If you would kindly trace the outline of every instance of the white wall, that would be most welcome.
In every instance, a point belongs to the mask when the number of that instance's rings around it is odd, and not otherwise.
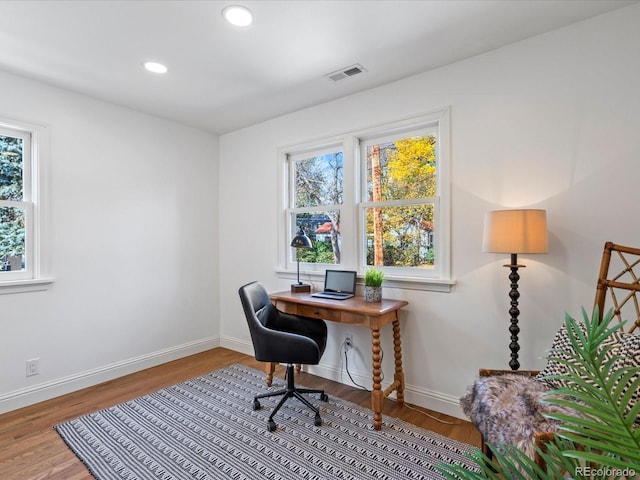
[[[450,294],[385,288],[384,295],[410,301],[402,319],[404,364],[409,401],[459,415],[457,400],[480,367],[507,368],[509,357],[508,270],[502,267],[507,256],[481,253],[483,212],[499,208],[531,207],[547,209],[550,233],[550,252],[545,255],[520,256],[527,268],[521,271],[521,368],[538,368],[566,311],[577,316],[582,305],[591,308],[602,247],[607,240],[630,245],[640,245],[637,205],[640,198],[640,159],[637,137],[640,130],[639,60],[637,47],[640,43],[640,6],[636,5],[427,73],[289,115],[220,137],[220,197],[228,207],[220,209],[220,269],[226,279],[220,286],[221,342],[238,350],[250,351],[250,340],[237,295],[238,286],[259,278],[269,290],[288,289],[290,280],[276,278],[277,233],[277,147],[451,106],[452,116],[452,271],[457,283]],[[330,344],[316,372],[340,379],[342,326],[332,324]],[[370,335],[354,326],[356,350],[350,363],[352,372],[365,381],[370,377]],[[385,369],[391,379],[393,351],[389,326],[384,333]]]
[[[57,279],[49,291],[0,295],[0,412],[218,345],[219,330],[218,307],[218,140],[218,136],[8,74],[0,74],[0,117],[47,124],[50,134],[50,175],[47,182],[49,192],[51,275]],[[40,376],[25,378],[25,360],[40,357]]]

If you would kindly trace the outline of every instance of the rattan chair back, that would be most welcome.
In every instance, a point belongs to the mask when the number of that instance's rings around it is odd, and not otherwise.
[[[613,309],[612,322],[614,318],[619,322],[625,321],[625,330],[630,333],[640,334],[640,248],[635,248],[618,245],[608,241],[604,247],[594,305],[599,307],[600,319],[609,309]]]

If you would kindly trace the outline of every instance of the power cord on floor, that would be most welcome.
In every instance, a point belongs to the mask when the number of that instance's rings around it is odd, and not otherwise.
[[[452,422],[438,418],[437,417],[403,402],[403,406],[409,409],[413,410],[422,414],[431,419],[443,424],[452,425],[461,425],[467,423],[463,421]],[[345,369],[352,383],[359,388],[365,391],[370,392],[371,390],[357,383],[353,378],[349,371],[348,364],[348,354],[347,343],[345,339],[342,346],[344,353],[344,363]],[[381,348],[381,363],[384,356],[384,352]],[[397,399],[386,397],[393,401],[397,401]]]
[[[448,421],[435,417],[435,416],[414,407],[405,402],[404,401],[403,406],[409,409],[413,410],[422,414],[427,417],[432,419],[440,423],[451,425],[463,425],[469,422],[462,421],[452,422]],[[397,402],[397,400],[392,398],[388,398],[391,400]]]

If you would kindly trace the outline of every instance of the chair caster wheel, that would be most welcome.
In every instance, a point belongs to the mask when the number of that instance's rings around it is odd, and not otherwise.
[[[326,393],[322,393],[320,396],[320,400],[324,402],[328,401],[328,395]]]
[[[269,420],[267,426],[267,430],[270,432],[272,432],[276,430],[276,425],[274,421],[273,420]]]
[[[258,400],[254,400],[253,403],[253,410],[259,410],[261,407],[261,405],[259,401]]]
[[[314,425],[318,427],[322,425],[322,420],[319,414],[316,414],[315,418],[314,419]]]

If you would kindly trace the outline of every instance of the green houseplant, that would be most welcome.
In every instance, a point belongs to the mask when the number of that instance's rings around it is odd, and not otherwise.
[[[366,302],[380,302],[382,297],[382,285],[384,278],[384,271],[373,268],[368,268],[365,273],[365,279],[364,298]]]
[[[535,447],[547,466],[544,470],[517,448],[503,445],[492,449],[496,452],[494,462],[477,449],[472,455],[480,471],[470,471],[459,465],[440,465],[436,467],[447,479],[561,479],[567,476],[576,480],[615,479],[631,479],[640,474],[640,429],[635,421],[640,413],[640,403],[629,409],[628,405],[633,394],[640,389],[640,377],[637,367],[629,366],[613,368],[617,357],[610,354],[612,346],[603,344],[611,334],[623,325],[609,326],[612,310],[600,321],[597,306],[590,321],[584,308],[582,312],[585,328],[585,334],[579,329],[576,321],[567,314],[565,322],[573,349],[568,359],[552,353],[549,358],[567,365],[566,373],[558,377],[565,381],[567,387],[548,392],[543,401],[557,405],[572,407],[578,415],[554,414],[548,415],[559,422],[555,440],[546,446],[546,451]]]

